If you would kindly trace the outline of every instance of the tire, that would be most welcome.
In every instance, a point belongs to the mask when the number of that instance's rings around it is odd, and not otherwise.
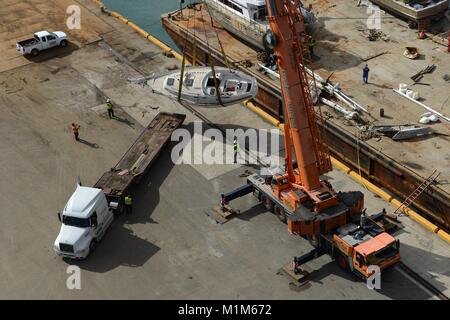
[[[277,205],[275,205],[274,210],[274,212],[278,218],[282,223],[287,224],[287,217],[284,209],[281,207]]]
[[[31,55],[34,56],[38,56],[39,54],[39,50],[38,49],[34,49],[31,51]]]
[[[268,197],[267,196],[263,196],[262,199],[262,203],[266,210],[270,212],[274,212],[274,204],[272,200]]]
[[[349,269],[348,261],[346,257],[345,257],[343,253],[339,252],[336,255],[335,259],[338,264],[340,268],[346,271],[350,270]]]
[[[66,40],[62,40],[60,43],[60,47],[66,47],[68,45],[68,41]]]
[[[93,253],[95,251],[97,243],[95,239],[93,240],[92,240],[89,246],[89,254]]]
[[[274,47],[276,44],[276,39],[272,31],[270,30],[268,30],[263,36],[262,43],[263,41],[263,46],[266,52],[270,53],[270,54],[274,52]]]

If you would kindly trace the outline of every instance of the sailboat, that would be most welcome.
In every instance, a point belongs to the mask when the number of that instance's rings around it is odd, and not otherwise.
[[[207,106],[228,105],[256,97],[258,87],[256,79],[236,70],[232,70],[222,67],[215,67],[215,78],[214,78],[211,67],[186,67],[184,71],[181,90],[180,99],[194,105]],[[176,71],[159,75],[155,75],[148,78],[146,83],[154,93],[160,94],[168,97],[178,99],[180,88],[181,71]]]

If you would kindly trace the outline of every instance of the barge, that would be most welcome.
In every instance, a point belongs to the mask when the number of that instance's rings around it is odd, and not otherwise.
[[[258,58],[258,52],[233,36],[213,22],[206,9],[204,4],[198,3],[183,9],[182,18],[179,10],[162,15],[161,20],[163,27],[180,49],[184,51],[187,58],[192,61],[194,50],[196,54],[196,61],[201,64],[208,65],[212,62],[217,65],[231,64],[238,69],[257,79],[259,90],[254,100],[261,108],[282,121],[284,119],[280,84],[278,80],[261,73]],[[379,185],[401,199],[406,199],[422,184],[436,167],[430,168],[434,165],[440,165],[437,169],[442,172],[441,178],[450,178],[449,165],[434,163],[424,163],[420,169],[412,165],[408,166],[395,155],[384,150],[389,148],[381,147],[370,141],[362,141],[354,131],[348,129],[341,121],[335,119],[318,122],[324,139],[329,147],[331,154],[357,172],[359,172],[370,181]],[[450,230],[450,186],[446,184],[433,184],[414,201],[414,205],[425,216],[446,230]],[[391,149],[399,149],[391,141],[383,140],[382,145],[390,144]],[[221,49],[221,43],[226,50],[226,58]]]

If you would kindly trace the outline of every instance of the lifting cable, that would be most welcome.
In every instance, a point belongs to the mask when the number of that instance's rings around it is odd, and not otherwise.
[[[184,78],[184,74],[186,62],[186,54],[188,39],[188,24],[186,27],[185,36],[185,40],[183,50],[183,56],[180,73],[179,85],[178,92],[178,96],[177,98],[178,102],[181,102],[182,89],[183,85]],[[181,13],[181,19],[183,19],[183,15]],[[191,4],[192,4],[192,0],[191,0]]]
[[[193,37],[194,37],[193,41],[193,45],[192,62],[192,66],[194,66],[196,65],[197,55],[197,45],[196,26],[196,14],[197,8],[196,10],[195,6],[196,5],[192,6],[192,0],[191,1],[191,6],[194,11],[194,15],[193,20],[194,20],[193,33]]]
[[[218,33],[216,28],[214,26],[213,20],[211,16],[211,25],[215,32],[216,37],[224,60],[226,67],[231,71],[230,65],[228,59]]]
[[[208,54],[211,66],[212,73],[215,89],[219,104],[223,106],[223,104],[220,93],[219,88],[218,81],[216,75],[214,62],[213,60],[211,47],[210,47],[207,33],[205,23],[203,16],[203,12],[202,10],[200,11],[201,15],[201,19],[205,36],[205,38],[208,50]]]
[[[186,61],[186,57],[185,52],[187,44],[186,46],[187,39],[184,45],[183,54],[182,64],[181,67],[179,83],[178,96],[178,101],[180,102],[181,100],[182,90],[184,74],[185,65]]]
[[[359,131],[356,136],[357,138],[357,155],[358,171],[360,178],[360,182],[368,191],[368,189],[365,183],[364,182],[363,178],[362,173],[360,162],[360,142],[361,134]]]

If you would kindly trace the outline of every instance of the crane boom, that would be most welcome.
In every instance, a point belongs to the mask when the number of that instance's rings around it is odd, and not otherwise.
[[[272,39],[268,39],[268,43],[272,43],[274,52],[277,58],[284,102],[285,118],[286,170],[290,189],[299,190],[307,194],[308,198],[313,202],[315,212],[331,207],[337,203],[335,194],[328,182],[321,180],[320,176],[332,170],[328,151],[320,136],[316,121],[316,116],[311,97],[310,87],[313,82],[309,81],[304,62],[306,34],[304,23],[298,0],[266,0],[268,11],[268,18],[273,35]],[[299,167],[294,171],[292,163],[293,150]],[[291,202],[291,206],[294,210],[302,200],[296,201]]]
[[[289,125],[290,135],[293,141],[295,155],[297,160],[301,184],[306,190],[314,190],[321,187],[319,176],[326,172],[320,172],[319,157],[328,155],[322,155],[319,150],[319,141],[313,137],[316,125],[313,118],[314,114],[309,91],[309,86],[303,65],[303,47],[298,35],[304,34],[304,26],[299,15],[299,21],[292,21],[292,15],[289,11],[293,10],[295,5],[291,2],[268,0],[269,18],[271,29],[276,39],[274,50],[277,57],[284,101],[286,119]]]

